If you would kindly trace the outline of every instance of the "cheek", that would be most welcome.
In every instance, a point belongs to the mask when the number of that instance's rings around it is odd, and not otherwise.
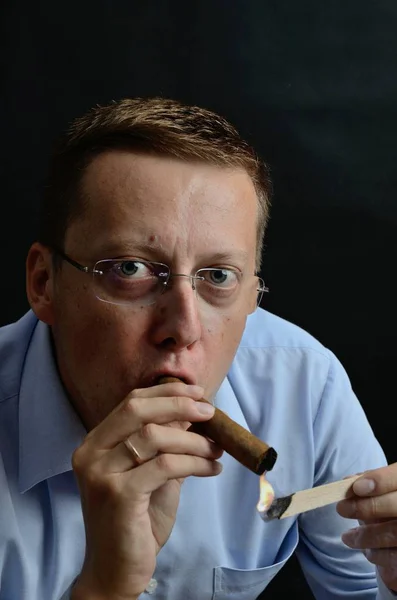
[[[85,297],[81,294],[75,294],[73,305],[64,303],[61,310],[57,315],[54,332],[62,342],[65,351],[76,367],[89,370],[112,369],[117,365],[118,369],[122,368],[122,362],[131,362],[131,355],[136,354],[136,346],[140,343],[145,327],[144,319],[135,319],[131,311],[125,314],[123,310],[116,310],[112,305],[104,303],[98,300]]]
[[[205,383],[204,387],[206,396],[210,400],[214,400],[218,389],[228,372],[234,357],[243,332],[246,318],[232,317],[224,315],[221,317],[214,318],[207,317],[203,322],[203,345],[205,370],[203,374]]]
[[[246,317],[240,316],[239,315],[231,316],[227,314],[220,314],[210,310],[206,311],[205,310],[201,312],[201,320],[203,328],[208,335],[212,336],[222,342],[228,342],[234,346],[238,345],[245,327]]]
[[[214,314],[207,313],[202,315],[202,319],[203,329],[205,333],[205,344],[207,357],[211,356],[213,360],[213,365],[217,364],[223,372],[227,371],[234,356],[241,339],[244,329],[246,321],[246,317]]]

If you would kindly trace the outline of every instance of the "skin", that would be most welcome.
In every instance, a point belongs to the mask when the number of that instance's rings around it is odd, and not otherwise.
[[[34,282],[29,295],[39,317],[52,326],[61,376],[78,411],[89,429],[95,426],[133,389],[147,385],[154,372],[179,372],[189,383],[202,385],[208,397],[212,397],[226,374],[244,329],[246,317],[240,304],[227,313],[207,309],[198,303],[188,281],[184,279],[174,280],[173,288],[161,296],[156,305],[140,309],[127,306],[117,306],[98,301],[92,292],[90,278],[65,263],[59,276],[47,280],[48,297],[38,306],[33,296]],[[168,159],[134,155],[123,152],[113,152],[97,157],[87,170],[83,183],[89,206],[82,218],[72,224],[66,235],[65,252],[82,264],[93,266],[96,260],[132,255],[169,264],[175,272],[189,274],[204,266],[231,265],[251,274],[255,272],[255,243],[256,195],[250,179],[242,170],[232,172],[205,165],[189,165]],[[51,271],[48,252],[36,244],[28,257],[28,267],[33,279],[41,269]]]
[[[73,465],[80,488],[87,538],[85,563],[74,592],[76,598],[134,599],[145,589],[155,568],[156,555],[168,538],[175,520],[181,483],[186,476],[211,476],[219,473],[221,450],[203,437],[185,430],[191,422],[210,418],[214,412],[200,413],[203,404],[194,402],[202,397],[213,398],[230,365],[243,332],[247,315],[255,307],[256,291],[249,287],[233,307],[223,310],[208,306],[197,298],[188,279],[179,277],[153,306],[141,308],[114,305],[99,301],[92,292],[90,277],[64,262],[59,272],[54,272],[49,250],[37,243],[31,247],[27,260],[27,290],[29,301],[38,318],[51,326],[59,370],[70,399],[89,432],[83,444],[73,455]],[[193,274],[198,268],[212,266],[233,266],[248,274],[254,274],[257,201],[252,181],[244,171],[223,169],[203,164],[187,164],[175,160],[114,151],[96,157],[86,171],[81,185],[87,200],[86,212],[68,228],[64,249],[67,254],[82,264],[92,266],[96,260],[132,255],[169,264],[175,273]],[[187,382],[153,386],[154,377],[162,373],[181,377]],[[146,462],[138,465],[123,443],[128,437]]]
[[[73,600],[135,600],[146,587],[154,571],[158,552],[168,539],[175,520],[181,485],[186,476],[215,476],[222,470],[217,460],[223,452],[210,441],[186,430],[191,422],[207,420],[213,415],[200,412],[203,403],[194,402],[203,396],[212,399],[229,368],[242,335],[248,313],[254,309],[256,292],[248,288],[232,310],[215,310],[196,298],[188,279],[178,277],[153,306],[142,308],[111,305],[97,300],[92,290],[90,277],[65,263],[54,273],[50,250],[35,242],[27,256],[27,294],[31,306],[39,319],[51,326],[59,371],[69,398],[90,433],[73,455],[73,466],[80,489],[86,533],[86,554],[83,568],[73,591]],[[113,151],[94,158],[81,181],[87,204],[84,213],[69,226],[63,250],[82,265],[93,266],[97,260],[132,255],[169,264],[175,273],[193,274],[200,267],[230,265],[252,274],[255,269],[257,200],[252,183],[245,171],[223,169],[203,164],[183,163],[173,159],[135,155],[127,152]],[[353,485],[355,496],[338,504],[340,515],[360,519],[362,526],[342,538],[345,544],[366,550],[367,559],[379,566],[381,576],[390,588],[397,591],[396,555],[397,541],[397,465],[392,465],[366,474]],[[161,374],[180,376],[186,382],[154,386],[154,378]],[[138,449],[144,463],[139,465],[122,441],[128,439]],[[364,496],[359,483],[369,478],[375,482],[375,490]]]
[[[367,472],[352,485],[355,495],[348,499],[342,501],[337,504],[337,511],[343,517],[356,519],[360,522],[359,526],[345,533],[342,538],[348,547],[362,549],[367,559],[378,567],[379,574],[388,588],[397,592],[397,462],[387,466]]]

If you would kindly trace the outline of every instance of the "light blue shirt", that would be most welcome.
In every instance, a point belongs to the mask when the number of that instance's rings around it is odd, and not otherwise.
[[[85,539],[79,494],[71,467],[71,453],[81,443],[86,432],[68,400],[58,376],[52,353],[48,328],[29,312],[17,322],[0,329],[0,600],[57,600],[69,598],[70,587],[80,571],[84,556]],[[170,538],[159,554],[152,584],[140,598],[150,600],[255,600],[295,550],[313,594],[320,600],[394,598],[381,582],[378,590],[375,569],[360,552],[349,549],[340,540],[341,533],[356,524],[337,515],[334,504],[299,516],[263,523],[257,512],[259,478],[228,455],[223,455],[223,473],[215,478],[188,478],[184,483],[176,522]],[[331,352],[301,329],[259,308],[248,320],[244,335],[230,370],[216,397],[216,405],[227,412],[229,416],[275,448],[279,457],[268,478],[278,495],[284,495],[386,464],[385,457],[376,440],[342,366]]]

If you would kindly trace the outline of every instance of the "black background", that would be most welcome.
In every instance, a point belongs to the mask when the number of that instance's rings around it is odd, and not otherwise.
[[[190,0],[183,1],[83,0],[79,2],[4,0],[0,8],[1,88],[1,193],[0,248],[1,254],[0,325],[18,319],[28,307],[25,297],[24,262],[29,245],[35,239],[37,210],[52,139],[75,117],[93,105],[127,96],[161,95],[215,109],[231,120],[271,166],[275,192],[262,273],[272,292],[265,299],[265,307],[308,330],[336,353],[349,373],[353,386],[391,463],[397,460],[392,412],[395,399],[395,294],[397,214],[396,198],[397,102],[397,3],[393,0],[359,0],[323,2],[316,0]],[[266,590],[266,597],[278,597],[285,592],[311,597],[293,558]]]

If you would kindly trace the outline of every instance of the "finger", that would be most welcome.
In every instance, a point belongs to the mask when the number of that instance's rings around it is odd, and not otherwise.
[[[395,592],[397,591],[397,573],[396,562],[395,557],[390,561],[391,563],[384,566],[378,564],[378,571],[381,578],[385,584],[387,588]]]
[[[372,520],[397,518],[397,491],[379,496],[372,496],[367,498],[354,496],[339,502],[336,507],[338,513],[342,516],[348,518],[352,518],[367,522]]]
[[[397,521],[393,520],[389,520],[389,521],[381,523],[365,525],[354,528],[346,532],[342,535],[342,539],[345,544],[352,548],[361,549],[376,549],[397,548]]]
[[[393,464],[383,467],[365,472],[365,474],[354,482],[353,486],[353,491],[360,496],[373,496],[386,494],[397,490],[397,463],[393,463]]]
[[[191,422],[187,421],[171,421],[173,422],[166,423],[165,426],[172,428],[176,428],[185,430],[185,431],[191,426]]]
[[[123,404],[134,398],[155,398],[177,396],[183,396],[188,397],[194,400],[198,400],[202,399],[204,390],[201,386],[195,385],[189,385],[182,382],[165,384],[144,388],[137,388],[131,391],[123,401],[122,401],[109,413],[108,418],[115,414],[117,414],[123,406]],[[92,432],[88,434],[90,436]]]
[[[99,467],[102,473],[110,473],[123,472],[135,468],[153,458],[159,453],[192,455],[210,459],[216,459],[222,457],[223,451],[219,446],[200,435],[177,429],[151,423],[144,426],[127,438],[139,454],[140,460],[135,458],[123,442],[101,456]]]
[[[127,450],[130,456],[131,459],[132,456],[133,460],[132,466],[134,467],[138,466],[142,464],[151,458],[151,456],[144,457],[142,453],[141,454],[138,450],[133,444],[130,438],[126,438],[122,443]],[[108,453],[104,455],[106,456]]]
[[[206,421],[214,415],[214,407],[208,403],[198,402],[189,397],[181,396],[147,398],[130,396],[118,406],[116,411],[112,413],[93,430],[86,438],[87,444],[95,444],[97,448],[107,449],[112,448],[142,426],[148,423],[164,424],[174,421]]]
[[[159,454],[154,459],[149,461],[137,468],[123,475],[128,483],[125,484],[125,493],[130,497],[131,494],[140,495],[145,495],[151,493],[169,481],[172,480],[182,479],[190,476],[203,477],[208,477],[218,475],[222,470],[222,464],[216,461],[196,456],[171,454]]]
[[[201,400],[204,395],[204,388],[198,385],[192,385],[181,382],[173,382],[171,383],[161,384],[150,387],[134,389],[134,391],[137,396],[149,398],[161,396],[161,397],[174,396],[188,396],[195,400]]]
[[[365,550],[364,553],[368,561],[380,567],[392,569],[394,574],[394,586],[396,579],[396,567],[395,567],[397,559],[397,548],[391,548],[387,549],[375,549]]]

